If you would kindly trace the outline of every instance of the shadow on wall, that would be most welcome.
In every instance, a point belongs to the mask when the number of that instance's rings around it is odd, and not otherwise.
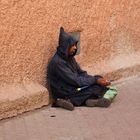
[[[48,59],[48,63],[46,69],[46,79],[45,86],[48,90],[49,96],[49,102],[52,103],[53,101],[52,91],[51,90],[48,77],[48,66],[52,58],[52,56]]]

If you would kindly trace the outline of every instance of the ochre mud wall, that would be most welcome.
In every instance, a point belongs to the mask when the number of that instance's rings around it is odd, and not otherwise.
[[[116,79],[136,74],[140,71],[140,16],[140,4],[139,0],[132,1],[128,0],[54,0],[0,0],[0,119],[15,116],[20,113],[38,108],[44,105],[49,105],[49,97],[48,90],[44,88],[46,81],[46,69],[49,58],[54,54],[58,43],[59,28],[63,26],[67,32],[71,32],[80,31],[80,40],[81,54],[75,57],[79,62],[81,66],[91,74],[103,74],[110,78]]]
[[[59,29],[62,25],[67,32],[80,31],[81,39],[80,37],[81,54],[77,56],[77,60],[80,62],[81,66],[91,73],[104,73],[111,72],[115,70],[140,64],[140,39],[140,4],[139,0],[132,1],[128,0],[80,0],[16,0],[0,0],[0,85],[13,84],[29,81],[33,81],[45,85],[46,67],[49,57],[55,52],[58,42]]]

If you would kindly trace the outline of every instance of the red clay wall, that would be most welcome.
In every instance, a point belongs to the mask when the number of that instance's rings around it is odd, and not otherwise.
[[[77,58],[81,65],[83,67],[91,73],[104,73],[113,71],[122,68],[140,65],[140,39],[140,4],[139,0],[132,1],[128,0],[70,0],[1,0],[0,3],[0,85],[6,84],[26,82],[27,81],[35,81],[41,84],[45,84],[45,72],[48,59],[54,52],[57,46],[60,26],[63,26],[67,32],[81,31],[81,54]]]

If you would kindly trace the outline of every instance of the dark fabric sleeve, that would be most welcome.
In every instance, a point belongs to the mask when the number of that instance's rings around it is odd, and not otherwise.
[[[73,62],[76,68],[79,75],[83,76],[87,76],[88,75],[86,71],[81,69],[80,65],[76,62],[75,58],[73,58]]]
[[[93,76],[88,74],[86,71],[82,70],[80,66],[76,61],[74,58],[73,60],[77,68],[78,73],[82,76],[90,77],[94,77]],[[100,75],[94,75],[94,76],[96,80],[96,81],[101,78],[104,78]]]
[[[57,75],[67,83],[76,87],[88,86],[96,83],[96,77],[92,76],[88,77],[84,76],[79,76],[79,74],[77,73],[72,72],[72,71],[67,65],[64,61],[63,63],[61,63],[57,64],[55,68],[56,68],[56,71]]]
[[[88,75],[86,71],[82,70],[78,63],[76,61],[76,66],[79,74],[82,76],[87,76]]]

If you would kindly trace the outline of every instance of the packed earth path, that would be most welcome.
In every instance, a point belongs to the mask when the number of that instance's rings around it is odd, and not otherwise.
[[[94,108],[86,107],[77,107],[74,111],[70,111],[59,108],[53,108],[49,106],[29,112],[23,114],[16,117],[11,118],[0,121],[0,140],[140,140],[140,76],[135,76],[137,77],[132,77],[128,79],[125,79],[115,83],[118,89],[118,95],[114,101],[109,108],[104,108],[92,107]]]

